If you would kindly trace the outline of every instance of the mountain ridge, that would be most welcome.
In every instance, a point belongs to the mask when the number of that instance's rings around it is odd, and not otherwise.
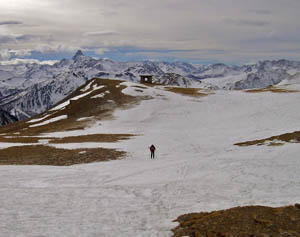
[[[96,77],[101,78],[119,79],[128,81],[139,82],[139,74],[152,74],[155,82],[167,85],[175,85],[181,87],[188,87],[231,90],[238,89],[245,89],[262,88],[276,84],[300,72],[300,62],[281,59],[276,61],[265,60],[252,65],[234,66],[229,66],[221,63],[209,65],[196,65],[183,62],[155,62],[151,61],[133,62],[119,62],[107,59],[97,59],[84,55],[80,49],[71,59],[64,59],[52,65],[25,64],[13,65],[0,65],[0,107],[14,116],[21,120],[31,117],[48,109],[53,105],[71,93],[77,88],[82,85],[88,80]]]

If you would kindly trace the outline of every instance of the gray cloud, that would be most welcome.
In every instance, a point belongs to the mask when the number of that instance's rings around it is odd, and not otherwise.
[[[96,31],[94,32],[86,32],[82,35],[87,36],[100,36],[113,35],[118,34],[117,32],[113,31]]]
[[[52,65],[56,63],[57,62],[59,61],[55,60],[50,60],[42,61],[35,59],[21,59],[17,58],[19,59],[14,59],[2,61],[0,61],[0,65],[10,65],[29,64],[27,63],[31,64],[35,63],[36,64],[45,64]]]
[[[32,41],[38,37],[31,35],[0,35],[0,44],[8,44],[12,43],[13,44],[25,42]]]
[[[0,25],[14,25],[14,27],[0,27],[0,49],[29,49],[44,52],[57,52],[64,51],[69,52],[78,49],[92,48],[100,54],[116,47],[132,46],[137,48],[156,49],[161,49],[164,55],[189,57],[193,59],[200,58],[202,54],[211,59],[240,60],[248,55],[252,57],[271,54],[271,50],[281,49],[281,57],[289,57],[290,52],[285,50],[299,49],[300,45],[297,41],[300,37],[298,23],[300,4],[300,0],[222,0],[203,0],[199,1],[193,0],[113,0],[46,0],[40,1],[26,0],[14,0],[15,4],[10,4],[6,1],[0,1],[1,19],[16,19],[9,21],[1,21]],[[224,50],[224,53],[217,53],[210,49],[217,49]],[[159,53],[154,50],[153,57]],[[25,2],[30,3],[25,6]]]
[[[15,38],[10,36],[1,36],[0,34],[0,45],[3,44],[12,43],[10,42],[15,42]]]
[[[230,24],[233,24],[239,26],[247,26],[260,27],[265,26],[270,24],[271,23],[265,20],[261,20],[245,19],[226,19],[225,21]]]
[[[33,35],[27,34],[23,35],[22,35],[15,37],[16,40],[21,41],[28,41],[36,39],[37,37]]]
[[[265,26],[270,24],[269,22],[261,20],[241,20],[243,19],[237,21],[237,23],[238,25],[243,26]]]
[[[0,50],[0,61],[3,61],[11,59],[13,57],[21,57],[30,56],[32,54],[31,50],[24,50],[26,49],[18,50],[13,50],[4,49]]]
[[[251,13],[259,15],[269,15],[273,13],[269,10],[261,9],[254,9],[256,10],[252,9],[247,11],[250,13]]]
[[[2,25],[17,25],[24,24],[22,22],[18,21],[1,21],[0,23],[0,27]]]

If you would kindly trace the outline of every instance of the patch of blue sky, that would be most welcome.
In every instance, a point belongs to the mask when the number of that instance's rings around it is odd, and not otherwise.
[[[199,52],[199,58],[194,56],[191,59],[188,55],[192,53],[197,54],[197,52],[192,50],[183,50],[149,49],[141,48],[130,46],[124,47],[115,47],[104,50],[103,54],[100,55],[95,52],[97,50],[94,48],[87,48],[82,50],[84,55],[97,58],[107,58],[116,61],[126,62],[131,61],[147,61],[145,60],[153,61],[157,61],[174,62],[178,61],[197,64],[210,64],[219,63],[219,61],[205,58],[201,58],[201,52]],[[12,59],[14,58],[35,59],[40,61],[55,60],[69,59],[73,57],[76,51],[72,52],[46,52],[32,51],[31,54],[23,57],[17,56],[13,56]]]
[[[103,54],[99,55],[96,54],[93,49],[89,49],[88,51],[84,51],[84,54],[90,56],[100,58],[108,58],[112,60],[119,61],[143,61],[147,60],[154,61],[164,61],[169,62],[182,61],[190,63],[205,64],[219,63],[215,60],[205,59],[201,59],[199,53],[199,59],[189,58],[188,56],[184,57],[184,54],[194,52],[191,50],[177,50],[155,49],[148,49],[126,46],[128,47],[117,47],[106,50]],[[180,54],[180,57],[173,55]]]

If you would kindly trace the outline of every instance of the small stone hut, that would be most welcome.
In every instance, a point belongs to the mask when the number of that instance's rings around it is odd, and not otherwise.
[[[140,75],[140,81],[141,83],[145,83],[152,84],[153,82],[153,76],[151,75]]]

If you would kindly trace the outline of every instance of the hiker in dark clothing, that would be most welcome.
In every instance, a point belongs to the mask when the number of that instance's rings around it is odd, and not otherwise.
[[[155,149],[156,149],[154,145],[153,144],[150,146],[151,158],[152,159],[156,158],[155,157]]]

